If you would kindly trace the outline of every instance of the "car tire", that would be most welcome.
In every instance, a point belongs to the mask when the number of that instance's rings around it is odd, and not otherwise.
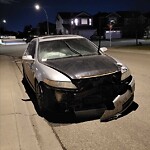
[[[53,98],[52,93],[53,92],[49,90],[49,92],[46,88],[46,87],[43,86],[45,85],[39,84],[36,80],[35,85],[35,91],[37,103],[37,107],[39,114],[39,115],[44,116],[46,114],[54,111],[54,103],[52,103],[52,96]]]
[[[45,112],[44,105],[44,95],[43,90],[41,86],[37,81],[35,84],[35,92],[37,104],[37,110],[39,114],[39,115],[43,116]]]

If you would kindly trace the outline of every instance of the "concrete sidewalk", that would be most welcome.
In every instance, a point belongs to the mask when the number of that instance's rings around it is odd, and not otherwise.
[[[22,75],[15,62],[12,57],[11,57],[0,55],[0,150],[21,150],[19,149],[28,150],[42,150],[40,149],[47,150],[51,149],[54,150],[60,150],[62,149],[61,145],[55,135],[54,131],[43,118],[39,117],[34,109],[34,108],[31,101],[22,101],[22,99],[29,99],[24,90],[24,88],[21,83]]]

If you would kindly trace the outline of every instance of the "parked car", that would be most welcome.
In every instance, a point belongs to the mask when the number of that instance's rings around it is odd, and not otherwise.
[[[70,111],[79,112],[87,112],[85,111],[94,112],[98,112],[99,109],[102,115],[107,110],[113,110],[117,113],[122,111],[129,107],[133,100],[134,95],[135,85],[134,79],[129,70],[128,67],[123,64],[117,60],[106,54],[104,52],[106,48],[99,49],[94,43],[87,39],[83,37],[76,35],[54,35],[52,36],[47,36],[35,38],[30,42],[22,57],[23,75],[23,83],[26,83],[31,86],[35,93],[38,106],[41,113],[48,111],[66,112]]]

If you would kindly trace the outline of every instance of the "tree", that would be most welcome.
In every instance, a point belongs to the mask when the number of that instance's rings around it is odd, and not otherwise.
[[[26,38],[29,37],[32,33],[32,25],[26,25],[24,28],[23,33],[25,38],[26,36]]]
[[[45,21],[46,22],[42,22],[38,23],[37,27],[37,31],[38,35],[47,35],[47,22]],[[56,34],[56,25],[52,23],[48,23],[49,25],[49,33],[52,34]]]

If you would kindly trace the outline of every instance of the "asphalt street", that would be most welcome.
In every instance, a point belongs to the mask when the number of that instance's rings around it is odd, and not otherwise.
[[[22,78],[21,56],[26,45],[21,45],[17,46],[0,46],[0,150],[18,150],[22,149],[27,150],[55,150],[59,149],[70,150],[137,150],[150,150],[150,108],[149,110],[150,102],[150,71],[149,67],[150,63],[150,51],[146,50],[140,50],[128,48],[128,49],[122,48],[112,49],[108,50],[107,54],[117,58],[127,65],[135,78],[136,86],[135,96],[134,100],[135,102],[130,111],[119,118],[104,122],[100,122],[99,118],[91,118],[77,122],[73,120],[70,115],[66,120],[62,121],[64,117],[56,116],[58,117],[55,121],[48,118],[41,118],[36,111],[32,101],[29,98],[21,82]]]

